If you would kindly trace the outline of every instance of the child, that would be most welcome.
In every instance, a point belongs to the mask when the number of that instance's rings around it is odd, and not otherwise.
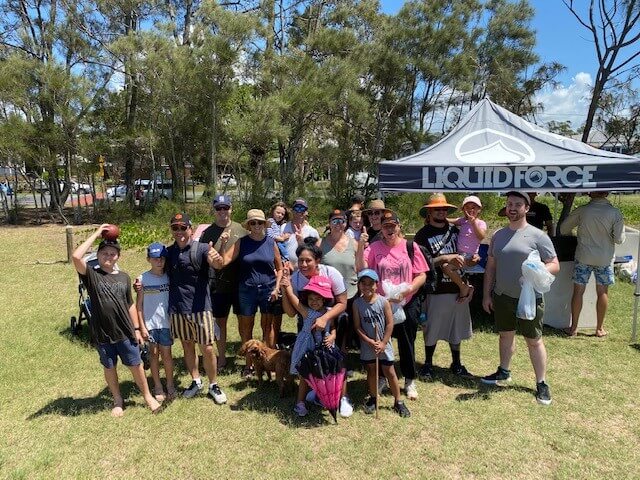
[[[278,202],[272,206],[269,213],[269,218],[267,221],[267,226],[266,235],[274,239],[279,249],[282,261],[287,261],[288,257],[287,242],[290,237],[291,233],[283,233],[284,226],[289,220],[289,214],[285,202]]]
[[[463,217],[452,219],[446,219],[451,223],[459,227],[457,246],[458,253],[465,257],[465,263],[470,266],[471,259],[478,253],[479,245],[486,235],[487,229],[487,224],[478,218],[482,208],[481,200],[476,196],[471,195],[465,198],[462,203]],[[472,287],[463,280],[457,270],[451,267],[448,263],[443,263],[441,267],[443,271],[460,289],[460,294],[459,301],[465,301],[469,300],[473,292]]]
[[[332,344],[335,339],[335,329],[327,325],[325,332],[331,332],[322,341],[320,332],[312,332],[311,328],[316,320],[326,312],[328,303],[333,299],[330,279],[324,276],[316,275],[310,279],[309,283],[300,291],[300,300],[295,295],[293,289],[288,281],[283,288],[289,302],[304,318],[303,327],[297,337],[292,351],[290,373],[296,375],[298,374],[296,366],[307,351],[314,349],[317,343],[321,341],[327,346]],[[308,387],[305,381],[300,377],[296,404],[293,411],[300,417],[306,416],[308,412],[305,402]]]
[[[348,236],[355,239],[357,241],[359,241],[362,230],[363,225],[362,210],[349,210],[347,216],[348,227],[345,233]]]
[[[364,269],[358,273],[358,287],[361,296],[355,299],[353,304],[354,324],[361,341],[361,359],[367,369],[367,380],[370,396],[364,407],[365,413],[371,414],[376,410],[378,386],[378,381],[376,377],[375,360],[377,355],[383,373],[389,384],[394,400],[394,410],[402,417],[410,417],[410,412],[404,403],[400,398],[400,389],[394,366],[394,351],[390,341],[393,328],[393,317],[390,303],[383,297],[377,293],[377,285],[380,279],[373,269]]]
[[[139,278],[142,290],[137,294],[136,305],[142,338],[150,342],[150,368],[154,384],[153,394],[158,401],[163,401],[165,397],[159,373],[159,356],[160,354],[165,368],[167,391],[167,398],[172,401],[176,395],[173,376],[173,361],[171,351],[173,341],[170,328],[170,318],[168,313],[169,293],[169,279],[164,270],[168,251],[164,245],[156,242],[147,247],[147,260],[151,266],[150,270],[142,274]]]
[[[87,289],[91,300],[91,320],[89,324],[92,336],[96,342],[101,364],[104,368],[104,375],[109,389],[113,397],[114,406],[111,411],[112,416],[119,417],[123,415],[124,402],[121,395],[116,367],[118,357],[130,369],[134,379],[146,403],[153,413],[161,412],[161,406],[151,394],[147,384],[138,346],[143,341],[136,310],[131,294],[131,280],[127,274],[115,269],[115,265],[120,256],[120,246],[116,240],[103,240],[99,245],[97,254],[98,265],[95,269],[88,267],[84,257],[94,242],[109,225],[103,224],[83,243],[73,252],[72,259],[75,267]]]

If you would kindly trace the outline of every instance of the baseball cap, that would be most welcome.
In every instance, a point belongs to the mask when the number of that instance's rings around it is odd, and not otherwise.
[[[114,248],[119,252],[121,251],[121,247],[117,240],[103,240],[99,243],[98,250],[99,251],[106,247],[110,247]]]
[[[331,220],[334,218],[341,218],[346,219],[346,215],[344,211],[339,209],[333,209],[329,215],[329,220]]]
[[[357,276],[358,280],[359,280],[366,277],[371,279],[377,282],[379,282],[379,277],[377,273],[372,269],[364,269],[359,272],[358,272]]]
[[[181,213],[177,213],[171,218],[170,223],[170,225],[177,224],[183,224],[189,226],[191,226],[191,222],[190,218],[188,214],[183,212],[179,212]]]
[[[292,206],[292,208],[295,208],[297,206],[301,206],[307,209],[309,208],[307,203],[305,199],[301,198],[297,198],[294,202]]]
[[[517,196],[525,200],[525,203],[530,206],[531,204],[531,199],[529,193],[524,191],[517,191],[513,190],[508,192],[505,195],[506,197],[511,196]]]
[[[462,203],[463,208],[467,203],[473,203],[480,207],[482,207],[482,205],[481,201],[478,197],[474,195],[470,195],[470,196],[465,197]]]
[[[147,257],[152,258],[159,258],[168,256],[168,250],[163,244],[158,242],[154,242],[147,247]]]
[[[226,206],[231,207],[232,205],[232,201],[230,196],[228,195],[223,195],[219,194],[221,195],[216,195],[213,200],[213,207],[220,206]]]
[[[396,213],[390,210],[384,210],[381,219],[381,223],[382,225],[389,224],[396,224],[396,225],[400,223],[400,221]]]

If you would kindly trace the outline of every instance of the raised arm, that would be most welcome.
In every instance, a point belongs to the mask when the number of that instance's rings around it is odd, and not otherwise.
[[[291,285],[287,283],[287,286],[283,286],[282,288],[284,292],[284,297],[292,309],[296,311],[302,315],[302,316],[306,316],[308,310],[301,303],[299,299],[295,294]],[[290,316],[289,312],[287,312]]]
[[[368,264],[364,257],[364,252],[368,244],[369,237],[367,233],[366,229],[363,225],[360,238],[357,245],[355,264],[356,270],[358,272],[364,269],[368,268]]]
[[[86,275],[87,265],[84,257],[91,248],[96,239],[101,236],[102,232],[109,224],[103,224],[97,228],[81,245],[76,248],[72,254],[72,260],[75,268],[78,273],[82,275]]]

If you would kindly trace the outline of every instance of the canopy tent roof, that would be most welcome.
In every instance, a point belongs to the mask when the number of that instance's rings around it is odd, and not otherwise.
[[[640,158],[597,149],[578,141],[551,133],[505,109],[485,98],[474,107],[449,134],[433,145],[422,151],[397,160],[379,162],[379,188],[383,191],[417,192],[422,191],[503,191],[515,189],[554,191],[640,190]]]

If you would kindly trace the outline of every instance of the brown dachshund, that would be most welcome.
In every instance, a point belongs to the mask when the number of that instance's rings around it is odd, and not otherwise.
[[[253,361],[255,372],[260,384],[264,372],[266,372],[269,380],[271,379],[271,372],[275,372],[276,381],[279,386],[280,396],[284,397],[287,391],[294,392],[295,388],[293,376],[289,373],[291,358],[290,352],[283,350],[278,350],[267,347],[262,341],[251,339],[244,343],[241,348],[239,353],[248,359],[250,357]]]

